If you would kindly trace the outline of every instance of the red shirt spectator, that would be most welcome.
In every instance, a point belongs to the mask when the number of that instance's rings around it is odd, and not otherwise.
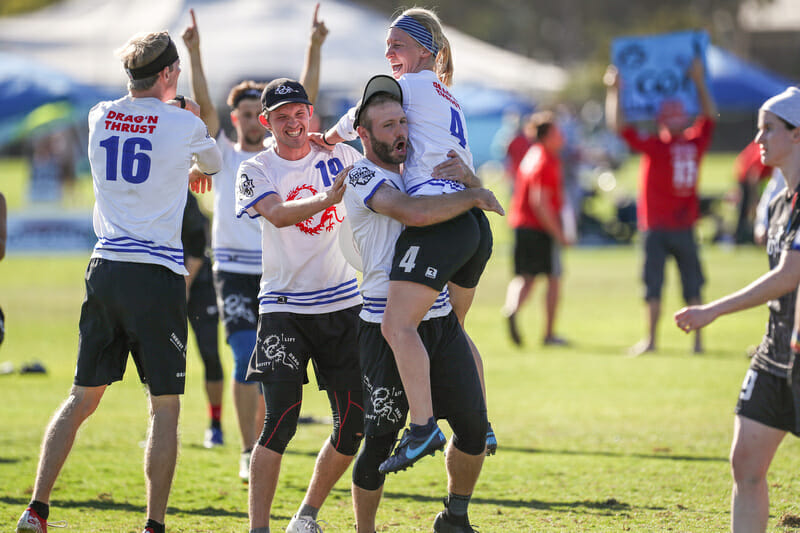
[[[633,127],[625,127],[620,133],[632,149],[642,153],[639,180],[639,196],[637,204],[638,225],[641,230],[661,229],[674,230],[691,228],[699,216],[699,205],[697,191],[697,183],[700,161],[710,142],[714,127],[714,121],[704,116],[700,116],[695,120],[694,124],[676,135],[670,135],[666,129],[662,129],[659,135],[650,135],[642,138]]]
[[[531,192],[538,188],[548,189],[549,193],[549,203],[552,210],[557,216],[560,214],[562,205],[561,165],[558,156],[547,151],[541,144],[537,143],[530,147],[519,166],[514,194],[512,197],[509,215],[509,222],[512,227],[523,227],[546,231],[547,229],[538,218],[532,207]]]

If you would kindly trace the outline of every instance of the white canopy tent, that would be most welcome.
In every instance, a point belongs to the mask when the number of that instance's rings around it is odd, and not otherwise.
[[[30,57],[60,70],[86,83],[122,88],[126,80],[118,59],[111,53],[136,32],[169,29],[181,52],[186,52],[179,36],[190,20],[189,9],[194,8],[197,15],[204,64],[213,98],[220,99],[232,84],[246,77],[265,79],[281,76],[297,77],[300,73],[314,6],[314,0],[140,0],[66,0],[49,8],[27,15],[0,19],[0,50]],[[321,88],[357,94],[363,83],[375,73],[389,73],[383,54],[385,34],[389,21],[387,17],[343,0],[324,0],[319,13],[330,31],[323,48]],[[537,99],[558,91],[565,84],[566,74],[561,68],[541,63],[487,44],[448,27],[446,32],[454,50],[455,84],[471,84],[489,88],[509,90]],[[188,79],[186,75],[182,80],[182,90],[188,93]]]

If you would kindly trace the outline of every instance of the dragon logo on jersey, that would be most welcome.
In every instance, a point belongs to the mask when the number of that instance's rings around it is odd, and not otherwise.
[[[292,93],[299,92],[298,90],[292,88],[292,87],[285,85],[280,85],[274,90],[275,94],[284,95]]]
[[[272,370],[281,364],[295,371],[300,368],[300,363],[297,357],[291,353],[287,353],[287,349],[284,341],[294,341],[294,339],[286,339],[281,336],[275,335],[270,335],[265,338],[259,340],[261,347],[260,352],[264,354],[266,360],[257,362],[257,367],[269,366]]]
[[[253,181],[247,174],[243,173],[239,177],[238,184],[239,194],[244,197],[249,198],[254,195],[254,186]]]
[[[366,185],[375,175],[375,171],[371,169],[364,167],[360,167],[352,169],[348,175],[350,184],[353,186],[360,185]]]
[[[364,389],[369,395],[372,406],[372,413],[365,414],[365,418],[373,420],[378,424],[382,422],[394,424],[400,422],[404,416],[403,410],[398,404],[402,404],[404,393],[402,389],[398,389],[394,387],[374,387],[367,376],[363,376]]]
[[[345,219],[339,216],[336,206],[330,206],[324,211],[294,225],[301,231],[308,235],[318,235],[323,229],[327,232],[333,231],[336,224],[341,222]],[[302,198],[307,198],[317,194],[317,190],[312,185],[304,184],[293,189],[287,196],[286,200],[289,201]]]
[[[226,325],[233,322],[243,321],[252,324],[257,324],[257,319],[254,312],[249,308],[253,298],[248,298],[238,294],[229,294],[223,301],[223,312],[224,322]]]

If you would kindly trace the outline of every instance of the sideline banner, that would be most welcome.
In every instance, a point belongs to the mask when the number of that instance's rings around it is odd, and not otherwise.
[[[686,31],[674,33],[645,36],[633,36],[616,38],[611,45],[611,62],[618,68],[621,84],[621,105],[627,121],[632,122],[654,119],[663,100],[668,99],[679,99],[689,115],[696,115],[700,111],[696,88],[686,72],[694,57],[700,57],[706,65],[706,50],[709,44],[709,35],[704,31]]]
[[[91,251],[97,241],[93,228],[91,212],[85,213],[56,213],[50,214],[30,212],[26,213],[9,213],[7,224],[7,253],[47,253],[84,252]]]

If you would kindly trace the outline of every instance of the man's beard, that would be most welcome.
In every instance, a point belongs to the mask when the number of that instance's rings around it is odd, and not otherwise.
[[[406,154],[400,154],[393,156],[392,154],[394,146],[394,143],[390,144],[382,142],[376,139],[371,132],[367,131],[369,136],[372,149],[378,159],[385,163],[395,165],[403,163],[406,158]],[[395,143],[399,140],[400,139],[396,139]],[[405,139],[402,140],[407,143]]]

